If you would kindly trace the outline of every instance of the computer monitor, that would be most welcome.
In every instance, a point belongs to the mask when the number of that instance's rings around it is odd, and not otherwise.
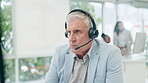
[[[142,32],[137,32],[136,35],[135,42],[134,43],[133,54],[135,54],[143,52],[145,48],[146,38],[146,33]]]

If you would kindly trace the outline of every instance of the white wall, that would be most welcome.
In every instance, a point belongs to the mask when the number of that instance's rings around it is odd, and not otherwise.
[[[15,54],[19,56],[27,56],[39,54],[47,54],[54,51],[56,46],[67,43],[67,40],[64,35],[65,30],[64,27],[65,18],[67,14],[69,11],[69,0],[15,0],[13,10],[14,10],[13,14],[14,30],[14,39],[16,52]]]

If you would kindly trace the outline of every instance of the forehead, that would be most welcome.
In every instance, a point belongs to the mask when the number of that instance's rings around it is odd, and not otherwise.
[[[74,17],[72,19],[71,17],[68,21],[67,19],[68,23],[77,22],[84,22],[84,18]]]
[[[87,26],[85,22],[84,23],[84,19],[75,17],[75,18],[70,19],[67,24],[68,24],[68,28],[67,26],[68,29],[75,28],[87,28]]]
[[[118,22],[118,25],[122,25],[121,21],[119,24]]]

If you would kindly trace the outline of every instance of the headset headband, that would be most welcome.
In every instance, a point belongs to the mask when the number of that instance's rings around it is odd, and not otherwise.
[[[86,15],[90,18],[93,25],[93,27],[92,28],[96,30],[96,25],[94,20],[90,14],[86,11],[79,9],[75,9],[71,11],[70,11],[67,16],[70,14],[74,12],[78,12],[82,13]],[[67,29],[67,23],[65,23],[65,29]]]

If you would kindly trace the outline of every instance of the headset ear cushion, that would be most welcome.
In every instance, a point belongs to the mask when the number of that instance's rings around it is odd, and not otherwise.
[[[99,31],[97,30],[95,30],[94,33],[95,38],[98,37],[99,33]]]
[[[95,35],[93,34],[94,30],[93,28],[90,28],[88,34],[89,34],[89,38],[91,38]]]
[[[68,32],[66,30],[65,35],[65,37],[68,38]]]
[[[89,33],[88,33],[90,38],[93,38],[94,36],[94,38],[98,37],[99,33],[98,30],[93,29],[95,28],[91,28],[89,29]]]

